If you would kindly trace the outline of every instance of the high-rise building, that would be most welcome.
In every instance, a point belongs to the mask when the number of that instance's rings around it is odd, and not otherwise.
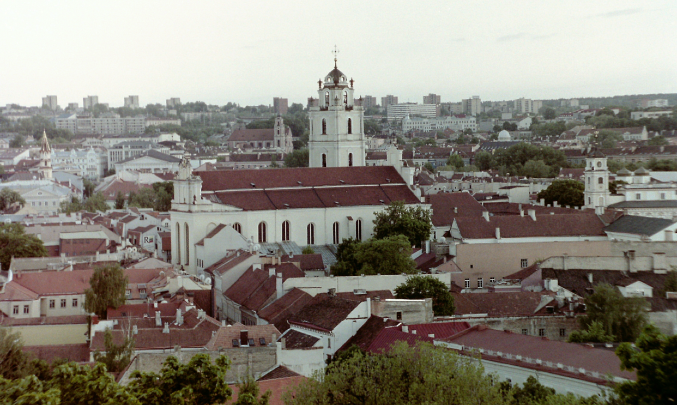
[[[442,96],[431,93],[429,95],[425,96],[423,96],[423,104],[440,104],[441,102],[441,97]]]
[[[480,96],[473,96],[469,99],[462,99],[462,107],[463,113],[475,116],[482,112],[482,108]]]
[[[71,110],[75,111],[79,108],[79,104],[74,102],[75,103],[69,103],[68,105],[68,109]]]
[[[97,104],[99,104],[98,97],[99,96],[90,96],[83,98],[83,108],[86,110],[90,109],[93,107]]]
[[[369,95],[367,95],[362,97],[362,104],[365,109],[378,106],[377,98]]]
[[[398,104],[398,96],[388,95],[386,96],[381,98],[381,104],[382,108],[387,109],[389,105],[396,104]]]
[[[180,98],[176,97],[171,98],[166,100],[166,104],[167,108],[171,108],[180,106],[181,104]]]
[[[47,96],[42,98],[42,104],[43,108],[45,106],[51,110],[56,110],[58,105],[57,104],[57,96],[53,95],[49,95]]]
[[[533,113],[538,111],[534,109],[533,100],[529,99],[526,99],[522,97],[522,98],[518,99],[514,101],[514,109],[516,113]]]
[[[310,132],[308,144],[310,167],[334,167],[365,166],[366,144],[362,126],[364,119],[364,110],[362,106],[355,103],[354,97],[353,80],[348,80],[346,75],[337,69],[335,57],[335,67],[325,77],[318,90],[318,100],[309,104],[313,105],[309,110]]]
[[[139,96],[133,95],[128,96],[130,97],[125,97],[124,100],[124,107],[132,108],[134,109],[138,109],[139,107]]]
[[[402,104],[394,104],[389,106],[387,113],[388,119],[402,119],[408,116],[415,116],[419,115],[425,117],[432,118],[438,116],[439,112],[439,106],[434,104],[427,104],[406,103]]]
[[[286,115],[288,110],[288,100],[289,99],[285,98],[274,97],[273,101],[274,113],[276,113],[282,115]]]

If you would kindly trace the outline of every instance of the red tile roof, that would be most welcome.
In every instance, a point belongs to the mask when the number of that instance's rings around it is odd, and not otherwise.
[[[268,305],[258,312],[258,316],[271,324],[273,324],[282,332],[286,331],[289,328],[288,319],[299,311],[314,298],[311,295],[297,288],[294,288],[279,299]]]
[[[454,218],[461,217],[466,217],[481,218],[482,212],[487,210],[483,206],[468,193],[462,192],[457,193],[439,193],[428,196],[433,211],[432,220],[434,226],[450,226],[453,222]]]
[[[536,215],[537,221],[532,220],[530,216],[492,216],[489,221],[482,219],[467,217],[460,217],[455,219],[463,239],[496,239],[496,228],[500,228],[500,237],[505,238],[537,237],[578,236],[605,236],[604,229],[605,225],[593,212],[583,211],[578,215]]]
[[[89,281],[93,273],[93,270],[77,270],[73,271],[56,271],[34,272],[25,273],[15,276],[13,281],[22,286],[42,296],[51,295],[60,295],[83,294],[86,289],[90,287]]]
[[[245,261],[249,258],[253,256],[253,254],[245,251],[239,251],[236,253],[234,252],[230,255],[226,256],[205,270],[207,272],[214,274],[222,275],[223,274],[237,265]]]
[[[445,338],[456,334],[462,331],[470,328],[470,324],[467,322],[442,322],[438,323],[415,324],[408,325],[409,333],[415,333],[420,335],[429,336],[430,334],[434,334],[434,338],[439,339]]]
[[[280,365],[256,381],[260,381],[258,382],[277,379],[282,378],[296,377],[301,375],[284,366]]]
[[[372,343],[380,332],[385,328],[393,328],[401,325],[401,322],[390,319],[372,315],[367,321],[339,350],[340,351],[348,349],[354,345],[358,346],[362,350],[367,351]]]
[[[35,346],[24,346],[22,351],[31,353],[38,359],[51,363],[55,360],[59,359],[63,359],[70,361],[82,363],[83,362],[89,362],[90,356],[89,348],[87,344],[70,344],[66,345],[57,345]]]
[[[620,371],[620,359],[615,355],[614,351],[594,348],[588,346],[558,341],[551,341],[543,338],[488,329],[485,325],[479,325],[441,341],[462,345],[471,349],[483,349],[487,355],[486,351],[490,350],[507,354],[523,356],[521,358],[539,359],[545,362],[567,366],[574,367],[577,373],[579,368],[600,373],[600,379],[609,374],[619,377],[634,380],[636,376],[635,372]],[[528,362],[522,361],[524,365],[528,367]]]
[[[242,342],[240,340],[242,331],[247,331],[247,339],[254,339],[254,346],[249,347],[264,347],[272,344],[281,334],[274,325],[245,325],[238,323],[219,328],[205,347],[209,350],[213,351],[217,351],[221,349],[229,349],[242,346]],[[237,346],[233,346],[233,340],[239,341]],[[262,338],[265,344],[260,343]]]
[[[542,297],[547,297],[548,302],[554,301],[554,298],[540,292],[502,292],[500,293],[482,293],[478,294],[458,293],[452,293],[456,308],[455,315],[487,314],[491,317],[522,316],[533,316],[537,314],[536,309],[544,310],[544,306],[540,305],[543,301]],[[538,310],[538,315],[543,315],[542,311]]]
[[[314,346],[319,340],[319,338],[309,335],[293,329],[289,329],[284,334],[278,341],[281,341],[284,337],[285,341],[285,349],[297,349],[310,348]]]
[[[290,391],[294,391],[296,387],[304,381],[306,377],[297,375],[295,376],[270,379],[265,379],[265,377],[259,380],[259,389],[261,393],[265,393],[266,391],[270,391],[271,395],[268,402],[269,405],[284,405],[283,397],[286,392]],[[235,385],[230,385],[233,390],[232,402],[226,402],[226,404],[234,403],[238,398],[239,388]],[[278,369],[283,367],[282,365]]]
[[[292,258],[288,255],[284,255],[280,258],[282,262],[300,263],[299,264],[300,269],[304,271],[315,270],[324,270],[324,263],[321,254],[308,254],[294,255]]]
[[[328,297],[316,296],[315,299],[289,320],[289,323],[320,330],[327,332],[331,331],[343,321],[347,318],[347,317],[361,302],[335,297]]]
[[[224,294],[233,301],[248,309],[258,312],[263,306],[269,302],[272,297],[276,295],[277,275],[269,276],[269,268],[275,268],[275,274],[281,273],[283,281],[292,278],[305,277],[305,273],[301,269],[290,263],[284,263],[279,265],[267,265],[262,269],[254,269],[250,267]]]
[[[245,142],[268,141],[274,141],[274,128],[267,128],[265,129],[239,129],[234,131],[228,139],[229,142]]]
[[[414,346],[417,342],[422,341],[432,343],[434,339],[422,334],[415,334],[402,332],[399,328],[385,328],[379,332],[368,348],[367,351],[374,353],[381,353],[386,352],[397,342],[402,341],[406,342],[409,346]]]

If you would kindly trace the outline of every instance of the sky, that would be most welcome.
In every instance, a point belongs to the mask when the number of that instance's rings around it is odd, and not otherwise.
[[[442,102],[456,102],[477,94],[484,100],[549,99],[677,92],[677,0],[495,1],[289,1],[148,1],[144,0],[50,1],[0,1],[0,104],[40,105],[42,96],[56,95],[62,108],[91,94],[114,107],[121,106],[127,95],[138,95],[141,104],[162,103],[169,97],[180,97],[182,102],[199,101],[220,105],[233,102],[243,105],[271,104],[274,96],[305,104],[308,97],[317,95],[317,81],[333,68],[333,46],[338,48],[338,68],[355,81],[355,95],[397,95],[400,102],[419,102],[429,93],[441,94]]]

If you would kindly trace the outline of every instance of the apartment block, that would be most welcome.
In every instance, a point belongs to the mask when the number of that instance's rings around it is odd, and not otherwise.
[[[274,113],[278,114],[283,115],[287,114],[288,108],[288,99],[286,98],[274,97],[273,101],[273,105]]]
[[[46,106],[47,107],[51,110],[56,110],[58,105],[57,104],[57,96],[55,95],[49,95],[47,96],[42,98],[42,107]]]
[[[89,96],[84,98],[83,99],[83,106],[84,110],[91,109],[94,105],[99,104],[98,96]]]
[[[124,100],[124,107],[126,107],[136,109],[140,107],[139,102],[139,96],[135,95],[130,95],[129,97],[125,97]]]
[[[441,97],[442,96],[431,93],[429,95],[425,96],[423,96],[423,104],[440,104],[441,102]]]
[[[461,103],[462,107],[462,111],[463,113],[475,116],[482,112],[482,108],[480,96],[473,96],[468,99],[463,99]]]

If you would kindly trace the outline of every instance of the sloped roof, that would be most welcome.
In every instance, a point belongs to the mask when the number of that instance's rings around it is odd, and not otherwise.
[[[593,270],[581,269],[559,270],[548,268],[542,268],[542,279],[558,279],[558,285],[580,296],[584,297],[591,294],[595,286],[602,283],[613,285],[623,284],[621,280],[628,278],[634,280],[640,281],[650,286],[655,290],[659,290],[663,288],[667,274],[657,274],[651,271],[625,272],[614,270]],[[592,274],[592,284],[589,280],[589,274]]]
[[[542,303],[542,297],[547,295],[540,292],[503,292],[499,293],[489,293],[475,294],[453,293],[454,301],[456,308],[455,315],[487,314],[491,317],[520,316],[532,316],[536,314],[536,311]],[[550,301],[555,299],[552,297],[546,297]]]
[[[274,325],[244,325],[239,323],[235,323],[218,329],[206,346],[207,350],[217,351],[222,348],[231,348],[240,346],[233,346],[233,340],[240,340],[242,331],[247,331],[248,339],[253,339],[256,347],[266,346],[273,343],[273,337],[277,338],[281,334]],[[264,344],[262,346],[260,338],[264,340]]]
[[[645,217],[639,216],[625,215],[608,226],[603,230],[606,232],[612,232],[627,233],[651,236],[674,224],[671,220],[660,218]]]
[[[592,212],[581,211],[580,215],[560,215],[562,214],[536,216],[537,220],[532,220],[530,216],[492,216],[489,221],[482,219],[466,217],[460,217],[455,219],[463,238],[472,239],[496,239],[496,228],[500,228],[501,238],[538,237],[575,236],[605,236],[604,229],[604,223]]]
[[[206,269],[205,271],[214,274],[222,275],[222,274],[231,269],[237,265],[245,261],[249,258],[253,256],[253,254],[245,251],[238,251],[224,257]]]
[[[288,255],[284,255],[280,258],[282,262],[299,262],[301,270],[307,271],[311,270],[315,270],[324,269],[324,263],[322,259],[322,255],[318,253],[308,254],[294,255],[292,258]]]
[[[367,351],[372,343],[380,332],[385,328],[393,328],[401,325],[401,322],[390,319],[372,315],[366,322],[339,350],[340,351],[348,349],[354,345],[358,346],[362,350]]]
[[[482,212],[487,210],[474,198],[469,193],[461,192],[459,193],[443,193],[433,194],[428,197],[433,210],[432,221],[434,226],[450,226],[453,222],[454,218],[461,217],[468,217],[481,218]],[[456,207],[457,212],[453,211]]]
[[[274,128],[267,128],[265,129],[239,129],[234,131],[228,139],[229,142],[240,142],[271,141],[271,143],[274,139]]]
[[[152,149],[143,152],[139,154],[117,162],[114,164],[121,164],[141,159],[141,158],[148,157],[167,162],[172,163],[180,163],[181,159],[160,152]]]
[[[369,346],[367,351],[374,353],[382,353],[386,352],[396,343],[402,341],[406,342],[409,346],[413,346],[418,342],[422,341],[424,342],[433,343],[434,339],[427,336],[427,335],[407,333],[403,332],[398,328],[383,328]]]
[[[309,335],[293,329],[289,329],[278,340],[279,342],[283,337],[285,340],[285,349],[300,349],[313,347],[319,340],[319,338]]]
[[[263,319],[274,325],[282,332],[286,331],[289,327],[287,320],[302,309],[307,304],[314,298],[311,295],[297,288],[296,287],[258,312],[258,316]]]
[[[315,297],[315,299],[289,320],[289,324],[295,324],[327,332],[331,331],[343,321],[347,318],[347,317],[361,302],[335,297]]]
[[[224,294],[233,301],[253,311],[258,311],[268,302],[270,298],[276,294],[277,275],[269,276],[269,269],[274,268],[276,274],[281,272],[283,281],[292,278],[305,277],[305,273],[293,264],[289,263],[283,263],[279,265],[267,265],[262,269],[254,269],[250,267]]]

